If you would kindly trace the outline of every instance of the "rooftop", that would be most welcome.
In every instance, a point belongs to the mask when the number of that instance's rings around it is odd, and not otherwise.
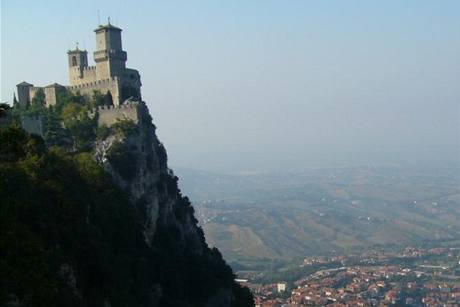
[[[45,88],[56,87],[65,87],[62,85],[57,83],[53,83],[44,87],[47,87]]]
[[[33,86],[33,84],[28,83],[24,81],[16,85],[21,86]]]
[[[68,52],[68,54],[77,53],[87,53],[87,50],[80,50],[77,46],[76,48],[72,50],[68,50],[67,54]]]
[[[97,32],[107,29],[119,31],[122,31],[122,29],[117,27],[113,25],[109,22],[108,24],[104,25],[100,25],[93,31]]]

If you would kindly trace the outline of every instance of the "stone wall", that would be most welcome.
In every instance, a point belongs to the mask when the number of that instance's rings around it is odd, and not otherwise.
[[[102,94],[106,94],[109,90],[112,96],[114,105],[120,105],[120,95],[119,91],[120,87],[119,85],[120,81],[117,77],[114,77],[109,79],[100,80],[93,82],[72,86],[66,86],[67,90],[73,93],[79,92],[83,95],[87,95],[88,97],[92,97],[94,91],[98,91]]]
[[[57,102],[57,97],[59,92],[63,92],[67,89],[63,86],[58,84],[54,84],[49,86],[43,87],[30,87],[29,90],[29,98],[31,102],[34,97],[39,90],[43,90],[43,91],[45,95],[45,103],[46,107],[48,107],[56,104]]]
[[[70,85],[72,86],[89,83],[97,81],[96,70],[96,66],[72,66],[74,67],[69,67],[69,71]]]
[[[57,103],[57,89],[54,87],[45,87],[44,90],[46,102],[46,106],[48,107]]]
[[[137,102],[125,102],[124,104],[116,106],[101,106],[97,108],[98,116],[98,126],[105,126],[109,127],[116,123],[120,120],[128,119],[132,121],[137,124],[140,118],[139,114],[141,103]],[[94,116],[96,110],[93,110],[88,116]]]
[[[37,87],[33,86],[35,87],[30,87],[29,90],[29,96],[30,102],[32,101],[36,94],[40,89],[43,90],[43,87]]]
[[[110,78],[110,66],[108,61],[98,61],[100,62],[96,62],[96,78],[100,80]]]
[[[30,96],[30,87],[32,87],[31,83],[30,85],[17,84],[18,100],[19,104],[22,108],[26,108],[31,99]]]
[[[44,91],[46,99],[46,107],[48,107],[56,104],[57,102],[57,98],[60,92],[61,93],[62,93],[66,91],[66,88],[64,86],[57,84],[53,84],[55,85],[48,86],[44,88]]]
[[[140,121],[142,108],[146,106],[141,102],[135,101],[127,101],[123,104],[118,106],[101,106],[87,113],[90,117],[94,117],[97,111],[98,117],[98,126],[105,126],[109,127],[122,120],[131,120],[137,125]],[[44,137],[45,129],[45,116],[23,116],[21,119],[21,125],[24,130],[31,134],[36,134]]]

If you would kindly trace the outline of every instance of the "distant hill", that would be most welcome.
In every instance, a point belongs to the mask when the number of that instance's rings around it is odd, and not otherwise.
[[[327,169],[315,169],[294,173],[235,175],[221,175],[186,169],[176,168],[180,178],[181,189],[191,198],[205,232],[208,243],[218,247],[229,262],[254,263],[263,259],[284,259],[337,252],[347,252],[377,244],[382,245],[404,245],[417,244],[428,241],[460,238],[460,192],[457,168],[449,166],[442,168],[404,168],[395,166],[367,167],[358,167]]]

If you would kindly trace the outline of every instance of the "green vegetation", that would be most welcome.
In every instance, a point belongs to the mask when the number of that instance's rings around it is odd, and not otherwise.
[[[107,139],[106,138],[111,135],[116,135],[125,136],[125,137],[139,134],[138,126],[130,119],[118,119],[118,121],[110,127],[104,125],[100,126],[96,129],[96,139],[101,140]]]
[[[0,108],[6,111],[7,110],[11,109],[12,108],[8,105],[10,104],[4,103],[0,103]]]
[[[12,114],[18,125],[23,117],[40,117],[44,119],[44,138],[47,146],[59,146],[63,148],[67,151],[84,152],[89,151],[96,138],[97,122],[97,117],[90,118],[87,113],[96,106],[104,102],[105,97],[96,91],[91,99],[76,93],[77,94],[62,92],[58,94],[56,106],[44,107],[45,96],[43,90],[39,89],[33,98],[30,106],[25,109],[17,107],[13,108]]]
[[[234,306],[250,306],[254,304],[250,291],[235,284],[232,270],[224,261],[219,251],[207,247],[202,230],[197,227],[198,239],[184,239],[185,230],[175,223],[166,221],[158,222],[155,234],[149,247],[144,237],[145,199],[132,204],[127,193],[116,186],[112,178],[93,158],[94,143],[112,135],[135,136],[140,135],[139,127],[130,120],[122,120],[110,127],[97,127],[97,118],[87,116],[91,107],[105,102],[107,98],[95,93],[92,100],[77,94],[60,95],[57,105],[47,108],[43,107],[38,94],[31,106],[24,110],[2,106],[2,116],[13,115],[14,121],[0,130],[0,306],[12,304],[19,306],[105,306],[107,301],[113,306],[150,306],[156,304],[163,306],[203,306],[214,295],[224,289],[233,290]],[[181,195],[177,185],[177,176],[162,174],[158,184],[160,195],[160,210],[170,201],[176,202],[172,213],[179,223],[196,222],[193,216],[194,211],[189,200]],[[114,142],[107,153],[107,159],[125,180],[132,180],[139,171],[137,149],[123,142]],[[18,127],[22,116],[42,116],[45,127],[44,138],[28,134]],[[161,143],[154,143],[163,164],[166,168],[166,153]]]
[[[145,246],[141,227],[137,221],[137,214],[126,195],[114,186],[105,171],[86,153],[69,156],[61,150],[48,150],[40,137],[26,135],[20,128],[0,129],[0,197],[1,201],[0,220],[0,306],[11,300],[17,300],[26,306],[81,306],[80,293],[88,302],[100,302],[106,298],[118,306],[133,306],[141,304],[148,287],[149,262],[145,260]],[[76,286],[72,281],[76,277]]]
[[[62,126],[60,117],[52,107],[46,114],[45,133],[44,138],[46,143],[50,146],[65,146],[69,145],[68,142],[69,137],[68,131]]]
[[[4,103],[0,103],[0,127],[3,126],[7,126],[9,125],[11,120],[10,111],[11,107],[8,104]]]
[[[44,107],[45,105],[45,100],[46,98],[43,89],[39,88],[32,99],[31,103],[31,107]]]
[[[237,306],[251,306],[252,296],[233,282],[233,273],[217,249],[210,249],[205,246],[203,233],[199,231],[203,254],[196,254],[196,246],[182,247],[178,245],[181,235],[176,225],[159,224],[150,249],[145,243],[139,212],[129,201],[127,195],[113,184],[111,178],[92,158],[91,153],[81,152],[70,155],[58,147],[48,148],[40,137],[27,134],[17,126],[0,130],[0,218],[0,306],[12,301],[18,301],[23,306],[101,306],[106,299],[114,306],[141,306],[152,300],[154,285],[161,285],[162,297],[161,306],[173,306],[187,302],[194,306],[203,305],[208,298],[223,288],[232,289],[237,295]],[[179,221],[185,221],[186,213],[193,213],[193,208],[187,198],[181,196],[177,187],[177,177],[167,175],[161,182],[168,193],[179,195],[179,210],[175,213]]]
[[[124,179],[128,181],[134,178],[137,173],[138,168],[137,165],[137,156],[132,152],[131,152],[129,147],[124,143],[117,141],[111,146],[107,153],[107,158],[110,163],[117,171],[122,177]]]
[[[127,136],[134,135],[139,133],[137,125],[131,120],[129,119],[119,119],[116,123],[111,126],[111,130],[115,133],[121,134],[125,136]]]

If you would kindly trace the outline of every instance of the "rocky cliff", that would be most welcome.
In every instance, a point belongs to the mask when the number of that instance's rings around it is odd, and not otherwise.
[[[96,142],[95,147],[95,158],[112,176],[117,185],[129,193],[132,202],[142,215],[145,239],[149,246],[153,246],[157,227],[171,227],[180,235],[177,239],[177,246],[182,248],[186,246],[191,248],[198,253],[202,253],[204,246],[203,246],[201,230],[196,225],[196,221],[193,216],[193,210],[187,198],[182,196],[177,184],[177,179],[167,165],[167,155],[164,147],[157,138],[152,120],[145,104],[139,104],[138,109],[139,122],[126,130],[110,134],[105,138]]]
[[[111,134],[95,143],[95,158],[114,179],[117,185],[129,193],[130,199],[140,214],[143,226],[143,234],[147,245],[154,251],[164,252],[161,267],[171,261],[181,262],[183,258],[191,259],[190,266],[198,265],[193,261],[198,261],[200,266],[205,266],[207,261],[211,266],[216,261],[220,262],[219,266],[214,269],[227,271],[228,277],[221,286],[208,293],[206,301],[201,302],[208,306],[233,306],[237,299],[234,290],[239,288],[228,279],[231,275],[230,270],[222,260],[219,251],[209,249],[206,243],[202,229],[198,227],[194,214],[194,210],[188,198],[182,195],[178,186],[178,179],[167,165],[167,154],[163,145],[157,137],[155,132],[156,128],[145,104],[141,103],[138,107],[138,123],[124,131]],[[178,274],[177,280],[186,277],[190,283],[203,282],[203,272],[196,271],[193,276],[178,277],[182,273],[179,271],[166,273]],[[169,295],[173,296],[178,293],[188,291],[174,286]],[[160,299],[164,292],[163,285],[159,283],[157,288]]]
[[[253,304],[249,291],[235,284],[232,269],[226,264],[218,250],[209,248],[194,216],[194,210],[187,197],[182,195],[178,186],[178,179],[168,167],[166,150],[157,138],[154,125],[145,104],[138,103],[138,121],[122,121],[110,128],[93,126],[94,133],[89,133],[92,122],[97,123],[97,118],[87,118],[79,125],[80,118],[63,132],[59,125],[54,125],[65,137],[67,145],[71,140],[88,141],[87,135],[98,135],[83,146],[50,147],[38,136],[29,136],[16,127],[0,129],[0,140],[5,146],[0,147],[0,228],[0,305],[14,306],[249,306]],[[48,129],[45,133],[45,142],[52,131]],[[59,133],[53,133],[53,143]]]

